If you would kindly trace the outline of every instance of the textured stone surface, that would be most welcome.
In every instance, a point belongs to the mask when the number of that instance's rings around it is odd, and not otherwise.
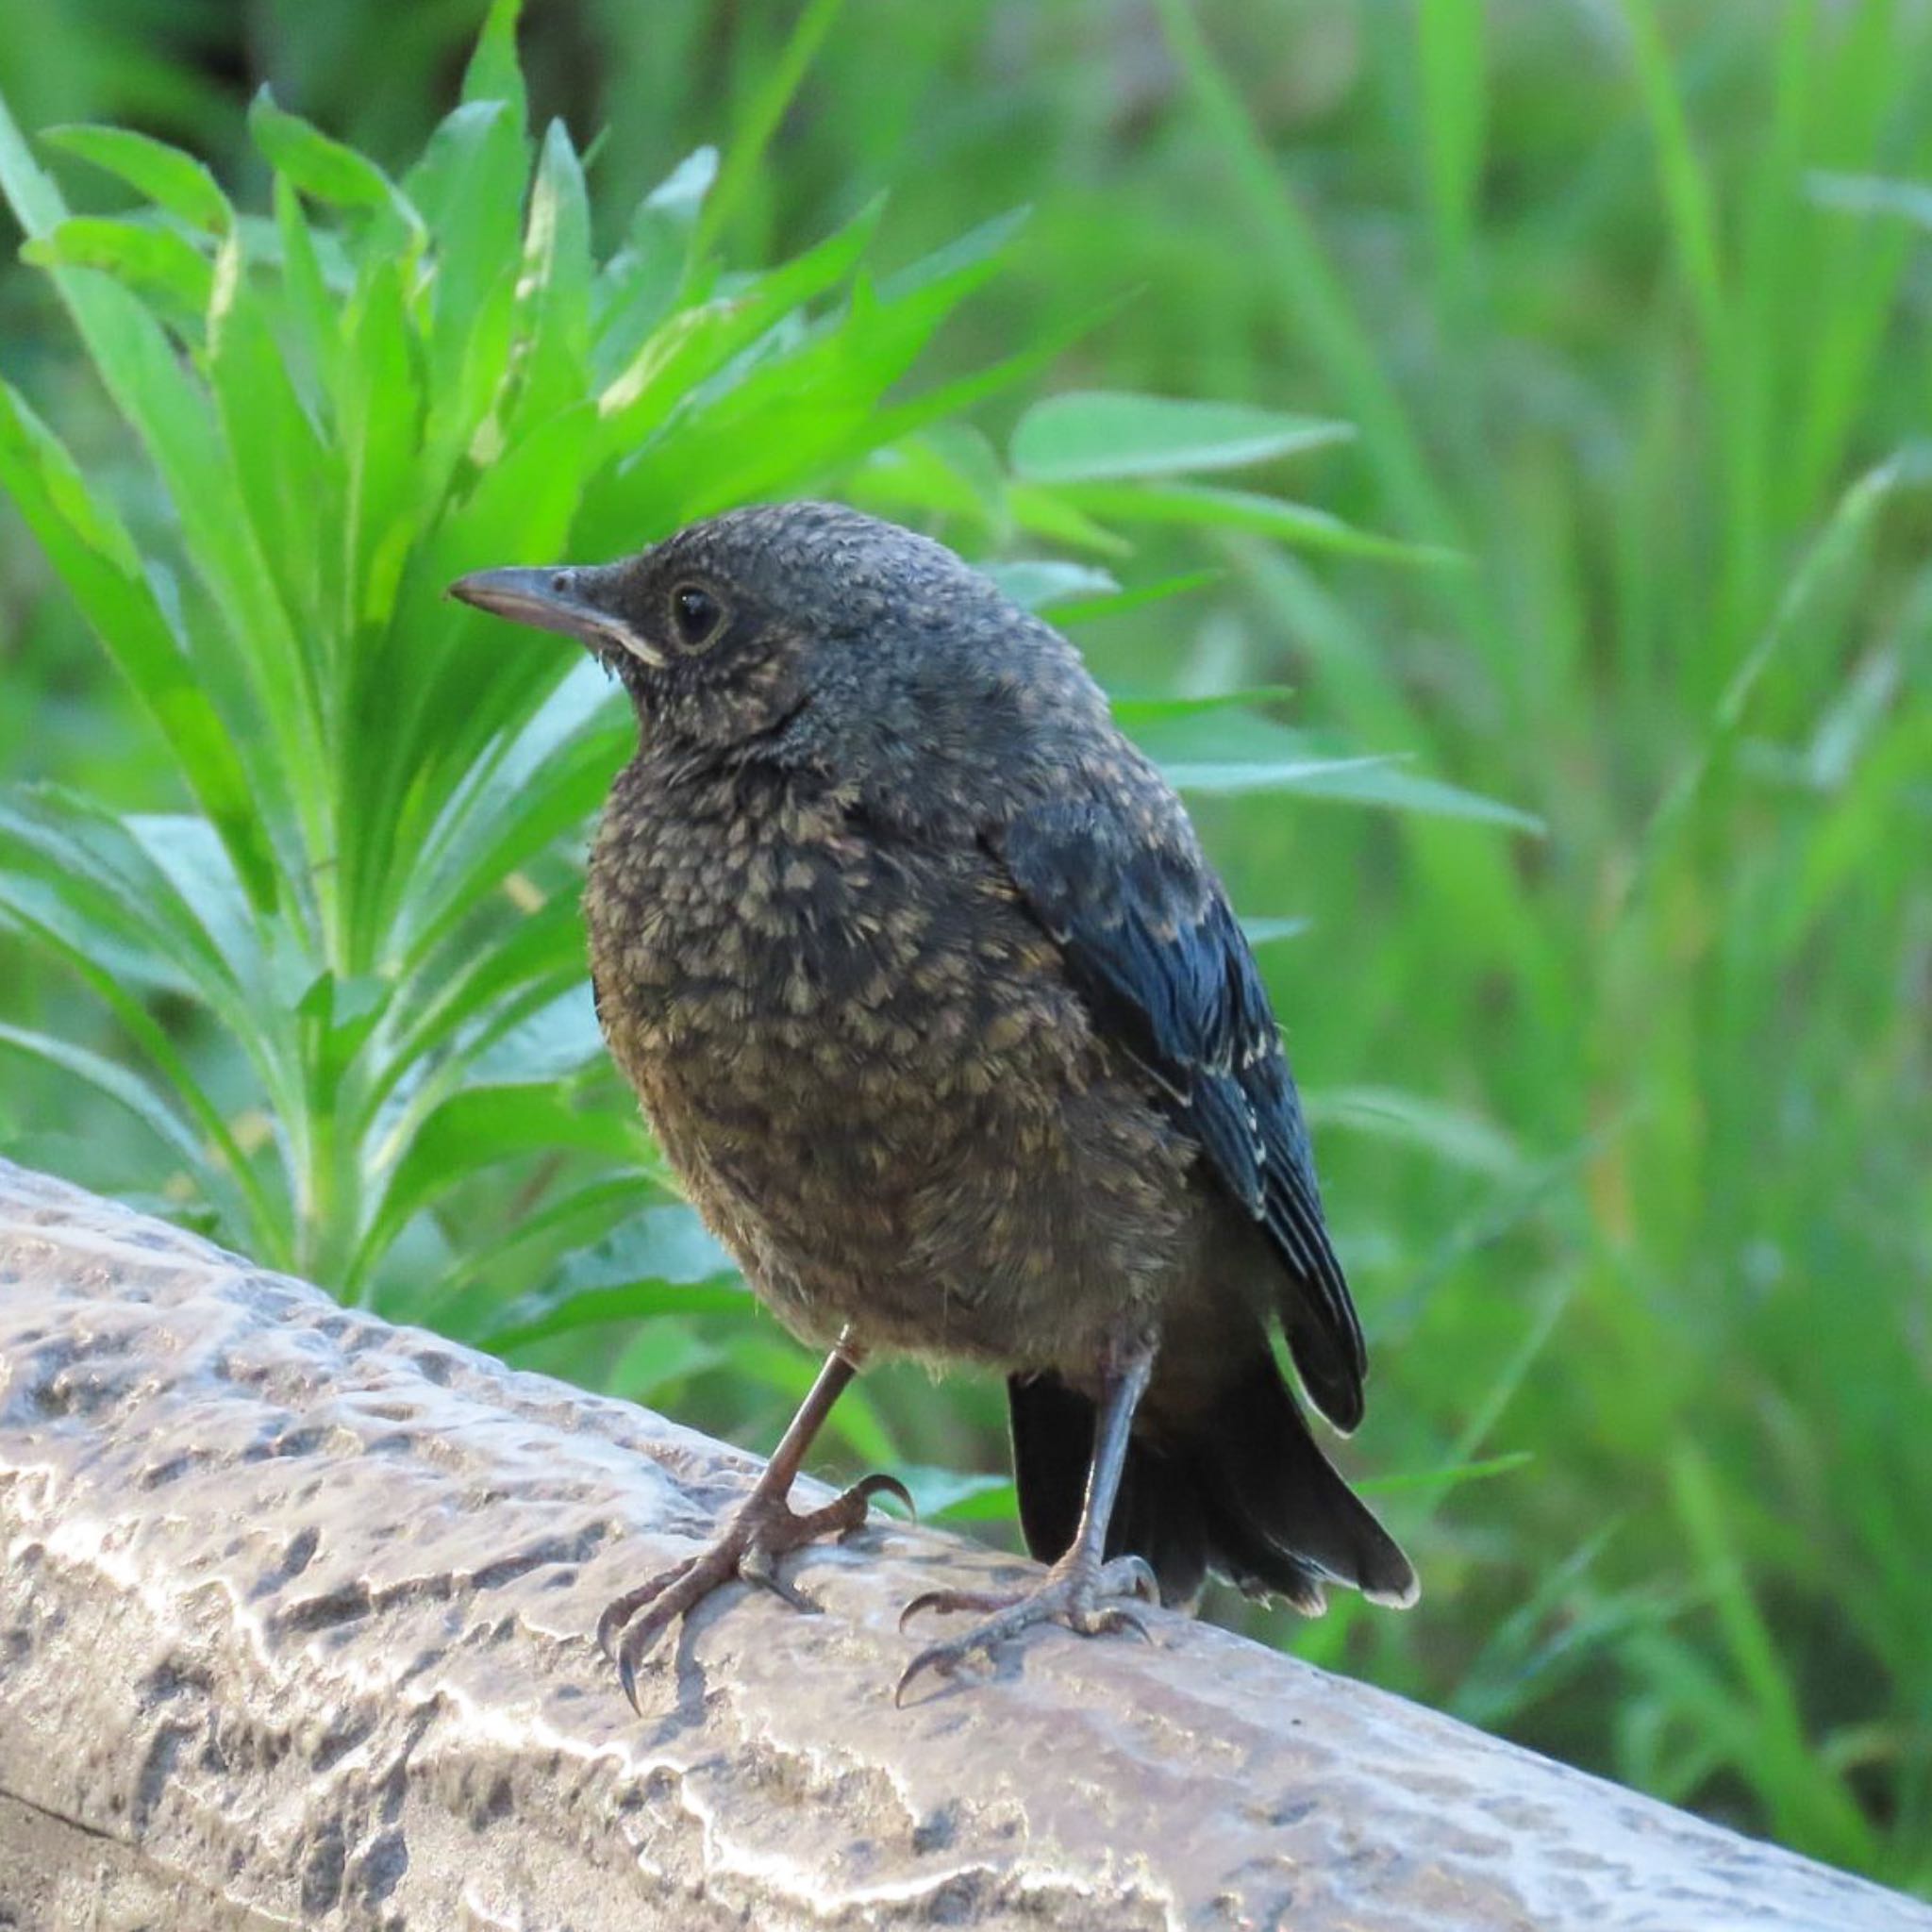
[[[1707,1825],[1215,1629],[1158,1616],[1153,1648],[1045,1636],[992,1681],[892,1707],[890,1691],[913,1645],[893,1628],[898,1606],[922,1587],[1012,1572],[1008,1560],[947,1537],[894,1527],[797,1561],[827,1614],[805,1619],[762,1593],[724,1591],[645,1676],[645,1717],[632,1716],[587,1636],[606,1597],[691,1545],[749,1479],[747,1458],[660,1420],[364,1317],[179,1233],[0,1162],[0,1928],[211,1927],[620,1928],[985,1926],[1292,1928],[1358,1932],[1597,1928],[1932,1932],[1931,1910]]]

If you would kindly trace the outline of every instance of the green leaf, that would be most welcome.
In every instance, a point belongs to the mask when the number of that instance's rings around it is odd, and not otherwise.
[[[471,1078],[484,1085],[551,1081],[574,1074],[588,1064],[601,1060],[605,1048],[590,983],[587,978],[520,1022],[477,1057],[471,1070]]]
[[[258,1257],[277,1265],[288,1261],[287,1214],[282,1205],[272,1199],[214,1101],[163,1028],[150,1016],[137,974],[151,976],[158,962],[127,950],[130,936],[82,919],[76,924],[64,916],[69,909],[42,879],[11,878],[0,871],[0,929],[9,924],[52,957],[104,1005],[167,1083],[205,1137],[196,1168],[211,1199],[228,1215],[239,1236],[245,1229]],[[64,1065],[121,1104],[146,1117],[147,1090],[137,1081],[131,1088],[108,1088],[75,1065]]]
[[[273,903],[276,888],[259,831],[257,800],[226,730],[187,660],[124,527],[108,500],[94,491],[69,454],[14,390],[0,382],[0,478],[85,617],[160,731],[184,779],[215,826],[257,904]]]
[[[611,1112],[580,1108],[560,1085],[519,1084],[465,1089],[432,1108],[410,1132],[381,1193],[381,1206],[358,1246],[356,1276],[365,1276],[374,1258],[386,1252],[408,1222],[464,1180],[508,1160],[574,1149],[620,1162],[639,1159],[638,1131],[628,1120]],[[385,1153],[380,1147],[373,1158],[379,1171]]]
[[[1391,755],[1338,758],[1316,758],[1220,762],[1194,760],[1166,764],[1162,770],[1175,789],[1207,795],[1237,795],[1253,792],[1280,791],[1494,824],[1540,836],[1545,830],[1541,819],[1518,808],[1402,769]]]
[[[468,928],[459,928],[445,945],[409,971],[397,989],[393,1037],[385,1065],[376,1078],[370,1105],[377,1105],[427,1057],[447,1057],[477,1036],[499,1032],[502,1013],[525,1013],[580,981],[585,970],[582,921],[573,897],[558,895],[524,913],[505,934],[499,922],[479,911],[475,925],[493,934],[491,944],[464,943]]]
[[[1252,917],[1240,920],[1241,928],[1252,948],[1296,938],[1310,929],[1312,922],[1305,917]]]
[[[283,306],[292,321],[294,337],[306,355],[312,382],[321,394],[333,400],[339,390],[338,374],[341,356],[341,302],[325,266],[323,254],[303,208],[300,192],[285,175],[275,175],[273,190],[275,234],[281,256]],[[344,289],[353,281],[345,273]]]
[[[317,541],[319,529],[335,530],[345,520],[345,480],[340,451],[325,442],[291,375],[289,361],[265,298],[238,259],[223,275],[210,312],[205,369],[213,394],[223,441],[241,486],[239,492],[282,608],[288,613],[304,675],[304,701],[313,709],[323,707],[327,639],[342,603],[341,550],[331,541]]]
[[[647,217],[674,223],[688,232],[695,224],[719,175],[719,151],[713,146],[702,145],[687,156],[648,193],[639,207],[639,221]]]
[[[216,236],[225,236],[234,225],[234,210],[210,172],[199,158],[155,138],[125,127],[69,124],[42,130],[41,138],[52,146],[74,155],[120,178],[155,204],[192,226]]]
[[[224,625],[198,633],[198,642],[219,649],[225,638],[244,642],[201,667],[205,685],[222,703],[247,679],[260,698],[263,730],[236,737],[258,793],[274,797],[284,783],[276,774],[319,766],[320,755],[289,670],[299,654],[211,422],[206,397],[156,317],[129,291],[108,278],[56,267],[51,275],[118,409],[141,438],[170,496],[191,560],[219,610]],[[0,102],[0,181],[30,236],[49,235],[65,215],[57,188],[35,164]],[[304,828],[317,852],[325,844],[325,828],[312,819]],[[227,837],[227,817],[215,815]],[[257,874],[244,867],[256,891]]]
[[[1118,591],[1118,584],[1108,572],[1090,566],[1050,559],[1030,559],[985,565],[983,569],[1010,599],[1028,610],[1037,610],[1079,598],[1106,597]]]
[[[1056,487],[1060,501],[1091,516],[1121,523],[1149,523],[1235,531],[1267,537],[1296,547],[1406,564],[1439,566],[1462,561],[1458,553],[1437,546],[1410,543],[1358,528],[1324,510],[1265,495],[1202,484],[1184,483],[1076,482]]]
[[[519,289],[524,320],[519,333],[524,337],[523,387],[517,405],[517,421],[531,425],[583,397],[587,388],[591,336],[591,261],[589,208],[581,165],[563,122],[554,119],[546,132],[532,190]]]
[[[660,1314],[736,1312],[746,1308],[749,1295],[730,1258],[690,1208],[679,1205],[648,1208],[593,1246],[570,1257],[553,1284],[510,1305],[482,1334],[485,1344],[500,1351],[578,1327]]]
[[[1130,586],[1111,595],[1074,600],[1058,608],[1055,615],[1057,625],[1073,625],[1115,616],[1211,587],[1222,579],[1218,572],[1203,571],[1184,573],[1141,585]]]
[[[29,1057],[83,1082],[138,1118],[204,1183],[211,1179],[202,1143],[185,1119],[148,1085],[124,1068],[89,1050],[35,1031],[0,1022],[0,1047]]]
[[[392,956],[411,970],[490,894],[499,891],[506,876],[586,820],[603,797],[635,727],[597,665],[587,658],[576,664],[525,724],[493,742],[456,785],[422,846],[408,904],[398,908],[390,941]]]
[[[805,0],[777,56],[761,73],[758,84],[735,119],[728,158],[715,189],[700,213],[696,247],[706,252],[757,178],[768,143],[776,131],[819,47],[843,6],[843,0]]]
[[[515,126],[520,133],[527,119],[526,91],[519,60],[516,37],[523,0],[492,0],[462,82],[462,99],[465,104],[484,101],[508,103],[512,110]]]
[[[4,100],[0,96],[0,187],[16,216],[23,231],[30,238],[46,234],[67,212],[58,191],[51,177],[37,164]]]
[[[621,536],[599,516],[589,524],[592,547],[635,543],[637,530],[665,528],[743,501],[796,492],[939,414],[952,414],[1008,371],[1006,365],[967,378],[938,395],[882,409],[882,396],[901,378],[948,314],[991,274],[1014,224],[993,223],[873,291],[859,275],[847,311],[759,358],[745,358],[705,395],[706,408],[679,414],[638,462],[625,474]]]
[[[433,133],[420,160],[406,177],[405,190],[426,224],[435,250],[429,355],[430,442],[444,452],[432,465],[437,477],[445,479],[454,461],[468,447],[508,375],[513,328],[519,245],[519,219],[528,178],[528,153],[519,115],[501,99],[469,100],[451,112]]]
[[[1922,229],[1932,230],[1932,187],[1916,181],[1813,170],[1805,177],[1809,198],[1819,207],[1862,215],[1881,214],[1901,217]]]
[[[704,146],[687,158],[639,204],[626,243],[598,272],[593,286],[593,387],[600,392],[613,382],[655,327],[662,322],[687,282],[691,271],[693,230],[704,200],[717,175],[717,150]]]
[[[213,270],[208,258],[174,229],[115,219],[87,216],[63,219],[47,235],[28,240],[21,248],[22,258],[38,267],[92,269],[110,275],[133,288],[154,290],[177,307],[198,316],[207,309],[213,285]]]
[[[1525,1171],[1523,1153],[1513,1139],[1491,1121],[1445,1102],[1413,1092],[1387,1088],[1354,1087],[1324,1090],[1307,1097],[1307,1110],[1311,1121],[1333,1123],[1422,1149],[1452,1167],[1505,1182],[1520,1182]]]
[[[847,278],[870,244],[884,207],[876,199],[842,228],[791,261],[705,305],[681,310],[652,334],[598,397],[603,446],[613,455],[626,457],[702,383],[799,308]]]
[[[248,125],[256,145],[274,168],[308,197],[337,208],[394,213],[411,229],[421,232],[421,218],[381,169],[357,150],[326,135],[305,119],[277,106],[266,82],[248,108]]]
[[[682,1384],[718,1365],[726,1358],[722,1350],[692,1333],[686,1323],[677,1319],[646,1320],[611,1368],[605,1385],[610,1391],[633,1402],[653,1404]]]
[[[1015,475],[1037,483],[1053,483],[1176,475],[1242,467],[1348,440],[1354,433],[1348,425],[1241,405],[1105,391],[1074,391],[1051,397],[1027,409],[1013,432],[1009,454]]]

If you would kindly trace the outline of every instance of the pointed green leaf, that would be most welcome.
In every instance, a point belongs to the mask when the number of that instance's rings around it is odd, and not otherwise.
[[[695,389],[794,310],[843,281],[860,260],[875,231],[884,203],[874,200],[841,230],[787,263],[703,306],[681,310],[651,336],[598,398],[599,415],[607,420],[601,441],[614,456],[626,457]]]
[[[541,1337],[597,1324],[665,1313],[728,1312],[745,1308],[748,1293],[731,1259],[691,1209],[682,1204],[647,1209],[590,1248],[569,1257],[553,1284],[508,1306],[483,1333],[488,1345],[498,1350],[528,1343]]]
[[[58,224],[47,235],[28,240],[20,250],[22,258],[37,267],[94,269],[108,274],[136,290],[151,290],[167,297],[176,307],[197,316],[207,310],[213,282],[213,270],[208,258],[174,229],[108,218],[73,216]]]
[[[520,217],[528,178],[527,146],[519,116],[503,100],[484,99],[459,105],[435,131],[406,186],[424,217],[435,248],[428,393],[432,441],[449,441],[451,459],[466,449],[501,385],[508,368],[517,275]],[[449,463],[441,462],[437,472],[446,478]]]
[[[639,1130],[624,1115],[577,1107],[567,1091],[554,1084],[517,1084],[469,1089],[452,1095],[422,1119],[390,1174],[378,1210],[359,1248],[358,1276],[368,1273],[368,1260],[386,1252],[408,1222],[461,1182],[507,1161],[575,1149],[622,1164],[639,1158]]]
[[[492,0],[462,83],[462,98],[465,103],[488,101],[508,103],[512,110],[515,126],[520,133],[527,119],[525,87],[519,60],[516,37],[523,0]]]
[[[1348,440],[1354,433],[1349,425],[1235,404],[1102,391],[1074,391],[1048,398],[1027,410],[1014,430],[1009,454],[1016,475],[1045,483],[1185,475],[1242,467]]]
[[[1267,537],[1298,547],[1407,564],[1443,565],[1461,561],[1458,554],[1437,546],[1413,544],[1361,529],[1313,507],[1252,492],[1186,482],[1150,483],[1079,481],[1055,486],[1061,501],[1095,518],[1122,523],[1152,523],[1230,530]]]
[[[516,424],[533,425],[582,397],[587,388],[591,336],[591,262],[589,207],[581,166],[563,122],[555,119],[546,131],[531,195],[520,288],[524,314],[520,332],[525,340],[522,391],[516,406]]]
[[[75,156],[125,181],[150,201],[190,225],[218,237],[227,234],[233,225],[234,210],[208,167],[196,158],[170,144],[125,127],[70,124],[42,130],[41,138],[50,145]]]
[[[248,110],[248,125],[254,142],[274,168],[310,199],[340,208],[394,214],[408,230],[421,233],[422,218],[380,168],[358,150],[329,137],[302,117],[279,107],[266,82],[256,95]]]
[[[1494,824],[1540,836],[1544,828],[1541,820],[1518,808],[1402,769],[1392,754],[1338,758],[1316,758],[1220,762],[1193,760],[1163,764],[1164,774],[1177,790],[1207,795],[1236,795],[1252,792],[1282,791]]]
[[[225,727],[198,681],[140,563],[131,541],[107,499],[95,493],[65,448],[11,387],[0,383],[0,479],[89,623],[158,728],[184,779],[211,820],[258,905],[273,903],[276,889],[258,826],[257,800]]]
[[[36,1031],[0,1022],[0,1047],[36,1059],[87,1084],[135,1116],[205,1183],[211,1178],[202,1143],[185,1119],[147,1084],[123,1067],[89,1050]]]
[[[984,566],[985,571],[1008,597],[1028,610],[1039,610],[1080,598],[1111,595],[1120,589],[1115,579],[1105,570],[1056,559],[1029,559]]]
[[[1076,625],[1122,614],[1208,588],[1221,581],[1220,573],[1199,570],[1124,588],[1110,595],[1074,599],[1055,610],[1054,623],[1065,626]]]

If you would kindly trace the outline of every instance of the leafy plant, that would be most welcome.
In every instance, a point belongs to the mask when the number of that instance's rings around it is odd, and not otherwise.
[[[0,389],[0,477],[174,758],[189,808],[117,816],[67,791],[15,789],[0,797],[0,914],[108,1007],[144,1070],[8,1023],[0,1042],[88,1084],[143,1122],[167,1155],[161,1193],[267,1262],[510,1348],[632,1317],[742,1306],[723,1257],[679,1207],[600,1050],[581,958],[575,844],[632,730],[592,663],[507,634],[441,595],[456,575],[508,559],[614,555],[744,499],[833,488],[995,550],[1030,536],[1120,558],[1120,526],[1219,525],[1333,550],[1428,560],[1304,506],[1197,479],[1345,438],[1338,424],[1122,394],[1064,395],[1025,414],[1004,464],[958,412],[1041,367],[1055,341],[908,397],[897,388],[939,326],[996,271],[1015,224],[996,221],[895,275],[870,268],[876,208],[775,268],[726,274],[709,248],[716,157],[691,156],[635,209],[614,252],[595,252],[583,162],[560,123],[532,142],[513,43],[516,6],[498,0],[455,108],[399,179],[261,94],[249,125],[273,175],[273,217],[241,213],[200,162],[146,136],[103,126],[54,129],[48,145],[123,180],[146,205],[132,216],[75,217],[0,109],[0,181],[144,460],[126,503],[81,466],[16,389]],[[1180,775],[1209,789],[1301,786],[1382,804],[1490,809],[1377,760],[1329,758],[1258,716],[1238,765],[1191,758]],[[1016,595],[1104,611],[1124,596],[1095,564],[1008,564]],[[1185,723],[1186,704],[1143,702],[1133,722],[1154,734]],[[491,1271],[540,1284],[518,1300],[469,1293]],[[199,1025],[164,1023],[162,1001],[186,1002]]]

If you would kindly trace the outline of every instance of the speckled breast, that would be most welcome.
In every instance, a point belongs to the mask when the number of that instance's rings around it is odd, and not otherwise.
[[[610,1043],[692,1198],[788,1325],[821,1342],[848,1325],[874,1346],[1011,1361],[1089,1345],[1103,1303],[1110,1319],[1141,1281],[1149,1294],[1182,1240],[1186,1155],[1127,1069],[1093,1035],[1052,943],[1021,908],[1006,877],[977,844],[878,835],[854,814],[851,795],[750,769],[691,779],[638,762],[620,778],[598,839],[586,900],[601,1018]]]

